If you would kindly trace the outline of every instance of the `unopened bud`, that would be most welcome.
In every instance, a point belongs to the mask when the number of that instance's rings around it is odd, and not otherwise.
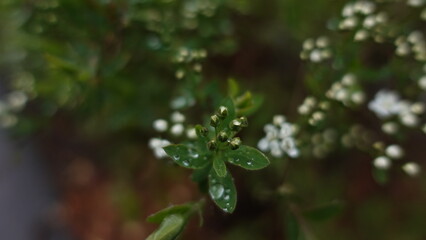
[[[244,116],[242,117],[239,118],[239,119],[241,123],[242,128],[243,127],[247,127],[248,125],[248,121],[246,117]]]
[[[227,117],[226,116],[228,115],[228,109],[226,107],[222,106],[220,106],[218,112],[218,116],[223,119]]]
[[[195,128],[197,136],[202,137],[203,137],[207,136],[208,132],[208,129],[200,125],[196,125]]]
[[[241,144],[241,141],[239,137],[235,137],[237,138],[233,138],[229,143],[232,150],[234,150],[238,149]]]
[[[228,136],[226,132],[225,131],[221,131],[218,135],[218,140],[222,142],[226,142],[228,140]]]
[[[213,151],[217,149],[217,142],[214,140],[212,140],[208,142],[207,145],[207,146],[210,151]]]
[[[229,127],[232,129],[230,130],[236,131],[240,131],[242,127],[242,123],[240,119],[236,119],[232,120]]]
[[[213,127],[217,127],[219,124],[220,120],[218,116],[216,115],[212,115],[210,119],[210,125]]]

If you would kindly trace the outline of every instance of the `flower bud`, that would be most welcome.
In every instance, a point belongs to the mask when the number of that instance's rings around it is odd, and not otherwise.
[[[225,131],[221,131],[218,135],[218,140],[221,142],[226,142],[228,140],[228,136],[226,132]]]
[[[203,137],[207,136],[208,132],[208,129],[200,125],[196,125],[195,128],[197,136],[202,137]]]
[[[212,115],[210,119],[210,125],[213,127],[217,127],[219,124],[220,120],[218,116],[216,115]]]
[[[226,107],[222,106],[220,106],[218,112],[217,116],[218,115],[221,119],[227,118],[226,117],[228,114],[228,109]]]
[[[229,141],[229,144],[232,150],[234,150],[238,149],[241,144],[241,141],[239,137],[236,137]]]
[[[240,119],[235,119],[233,120],[232,120],[229,126],[231,130],[236,131],[240,131],[242,127],[242,123]]]
[[[241,123],[242,128],[243,127],[247,127],[248,125],[248,121],[246,117],[244,116],[242,117],[239,118],[239,119]]]
[[[210,151],[213,151],[217,149],[217,142],[214,140],[212,140],[208,142],[207,145],[207,146]]]

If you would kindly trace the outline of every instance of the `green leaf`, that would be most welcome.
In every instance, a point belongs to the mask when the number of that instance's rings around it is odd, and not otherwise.
[[[236,97],[239,92],[239,86],[236,80],[232,78],[229,78],[228,81],[228,92],[229,96],[233,97],[232,98]]]
[[[174,205],[161,210],[151,215],[147,218],[147,221],[153,223],[161,223],[165,217],[166,218],[169,215],[175,214],[186,215],[190,212],[194,205],[193,203],[188,203],[186,204],[178,205]]]
[[[235,209],[237,200],[237,194],[233,179],[228,171],[225,177],[219,177],[213,169],[212,169],[209,176],[209,194],[211,198],[216,204],[220,208],[224,211],[228,213],[232,213]]]
[[[161,224],[158,229],[149,236],[148,236],[147,240],[172,240],[176,239],[183,229],[185,225],[185,219],[182,215],[178,214],[172,214],[167,216],[166,216],[161,223]]]
[[[343,207],[343,203],[340,201],[336,200],[313,208],[308,210],[304,212],[304,215],[308,218],[312,220],[319,221],[326,220],[338,214],[342,211]]]
[[[298,221],[297,221],[295,216],[291,213],[288,213],[286,220],[286,234],[288,239],[291,240],[298,240],[300,230]]]
[[[252,147],[251,147],[243,145],[238,148],[239,149],[234,150],[230,150],[225,152],[224,155],[228,162],[246,169],[249,170],[256,170],[264,168],[270,164],[269,159],[262,153],[258,150]]]
[[[191,179],[195,182],[201,182],[207,179],[211,168],[212,167],[211,164],[209,164],[204,167],[199,169],[195,169],[192,174],[191,177]]]
[[[164,147],[165,152],[174,160],[174,162],[183,167],[188,168],[196,169],[204,167],[208,162],[208,157],[204,155],[204,156],[198,153],[196,149],[190,148],[187,146],[182,144],[178,144],[176,145],[171,145]]]
[[[218,157],[220,156],[215,156],[213,162],[213,167],[219,177],[225,177],[227,172],[226,165],[222,158]]]

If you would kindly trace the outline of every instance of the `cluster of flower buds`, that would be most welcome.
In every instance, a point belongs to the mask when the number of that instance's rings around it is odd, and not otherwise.
[[[372,132],[371,132],[363,126],[361,125],[357,124],[350,127],[347,133],[343,134],[341,138],[341,142],[343,146],[350,148],[354,147],[363,150],[367,150],[371,149],[371,146],[373,142],[373,137],[374,139]]]
[[[314,157],[319,159],[324,158],[331,152],[335,149],[337,140],[338,138],[338,134],[336,130],[331,128],[328,128],[321,132],[318,132],[312,135],[310,140],[311,142],[311,146],[313,147],[309,148],[309,149]]]
[[[331,58],[332,54],[330,49],[329,46],[329,40],[327,37],[323,36],[316,39],[308,39],[304,41],[303,45],[303,49],[301,53],[300,54],[300,58],[303,60],[309,60],[316,63],[321,62],[330,58]]]
[[[426,44],[423,33],[419,31],[414,31],[406,36],[400,36],[395,40],[396,50],[396,54],[399,56],[408,56],[413,53],[415,59],[418,61],[426,61]]]
[[[342,11],[343,18],[339,24],[339,29],[344,30],[356,30],[354,37],[354,41],[363,41],[371,37],[377,42],[384,42],[385,29],[384,27],[387,21],[387,15],[383,12],[375,13],[376,7],[375,3],[370,1],[358,1],[346,4]]]
[[[424,104],[420,102],[412,103],[406,100],[401,100],[397,92],[385,90],[380,90],[376,95],[374,99],[370,102],[368,106],[370,110],[374,112],[379,118],[384,119],[390,119],[395,116],[397,116],[402,124],[408,127],[416,127],[419,123],[420,119],[419,115],[423,114],[425,110]],[[382,127],[390,131],[384,131],[388,133],[392,133],[391,127]]]
[[[322,101],[318,103],[316,99],[313,97],[307,97],[302,104],[298,108],[298,112],[302,115],[310,116],[308,121],[310,125],[316,125],[324,120],[326,116],[325,111],[329,109],[330,103],[327,101]]]
[[[214,151],[225,148],[229,148],[233,150],[237,150],[242,143],[240,137],[233,137],[243,128],[248,126],[248,121],[246,117],[241,117],[234,119],[230,121],[228,126],[221,126],[226,122],[224,121],[228,116],[228,109],[224,106],[220,106],[216,114],[212,115],[210,118],[210,126],[214,128],[216,133],[214,137],[208,141],[207,146],[209,150]],[[197,125],[196,130],[198,135],[203,137],[207,137],[208,133],[208,129]],[[223,129],[217,133],[216,129]]]
[[[357,105],[364,103],[365,99],[365,95],[361,88],[359,84],[357,84],[357,79],[355,75],[351,73],[344,75],[340,81],[334,83],[331,87],[326,93],[326,96],[331,99],[338,101],[342,103],[346,106]]]
[[[201,61],[207,57],[207,51],[203,49],[192,49],[184,48],[184,47],[179,49],[176,56],[175,57],[175,62],[179,64],[184,64],[176,71],[175,76],[177,79],[181,79],[185,77],[188,73],[192,71],[196,73],[201,73],[202,69]]]

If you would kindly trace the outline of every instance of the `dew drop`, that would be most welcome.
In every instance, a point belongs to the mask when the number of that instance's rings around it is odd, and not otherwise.
[[[185,160],[183,162],[182,160],[182,164],[187,167],[189,166],[189,162]]]
[[[209,190],[209,192],[212,198],[215,199],[221,198],[224,192],[224,187],[221,185],[218,184],[211,186]]]
[[[227,201],[231,198],[230,197],[229,195],[225,195],[224,198],[225,201]]]
[[[175,155],[173,156],[175,160],[179,160],[180,158],[180,156],[179,155]]]
[[[226,203],[226,206],[229,207],[230,205],[230,203]]]
[[[248,161],[247,163],[250,167],[253,163],[251,161]]]
[[[230,189],[226,189],[225,191],[226,193],[230,193]]]

